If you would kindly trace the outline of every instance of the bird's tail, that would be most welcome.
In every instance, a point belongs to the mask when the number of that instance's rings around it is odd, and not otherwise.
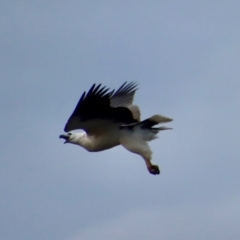
[[[171,122],[173,119],[159,115],[155,115],[151,117],[140,122],[135,123],[131,124],[123,125],[120,126],[120,129],[125,129],[132,130],[138,128],[142,130],[147,130],[155,135],[156,134],[160,131],[163,130],[167,130],[172,129],[172,128],[161,126],[163,127],[156,127],[158,128],[152,126],[159,124],[169,122]]]
[[[161,130],[165,130],[170,129],[166,127],[152,128],[153,126],[159,124],[169,122],[171,122],[173,119],[159,115],[155,115],[151,117],[142,121],[143,122],[136,123],[143,129],[155,129],[160,131]]]
[[[173,128],[165,127],[166,126],[158,127],[152,127],[159,124],[169,122],[173,120],[170,118],[159,115],[155,115],[153,116],[138,123],[138,127],[142,130],[144,140],[150,141],[155,139],[159,136],[157,136],[158,132],[164,130],[169,130]],[[144,133],[145,131],[145,135]]]

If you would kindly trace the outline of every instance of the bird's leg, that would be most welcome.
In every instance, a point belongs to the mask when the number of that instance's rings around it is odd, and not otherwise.
[[[147,168],[150,173],[154,175],[160,174],[160,171],[158,166],[156,165],[154,165],[152,164],[150,159],[148,158],[144,158],[144,159],[146,163]]]

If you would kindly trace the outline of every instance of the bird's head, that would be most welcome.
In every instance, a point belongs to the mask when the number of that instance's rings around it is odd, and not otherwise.
[[[63,134],[62,134],[58,137],[64,139],[65,139],[64,145],[66,143],[78,144],[78,142],[79,138],[77,134],[75,133],[67,132],[69,133]]]

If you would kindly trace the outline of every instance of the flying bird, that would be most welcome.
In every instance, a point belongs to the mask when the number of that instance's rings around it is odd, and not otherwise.
[[[151,163],[152,152],[147,142],[157,138],[157,133],[162,130],[172,129],[167,127],[153,127],[155,125],[172,121],[173,119],[159,115],[154,115],[151,117],[142,121],[140,119],[140,112],[139,107],[133,104],[134,95],[137,89],[137,85],[134,81],[129,83],[125,82],[117,91],[113,90],[109,92],[109,88],[104,87],[100,84],[98,85],[94,84],[87,93],[85,91],[81,97],[72,114],[66,124],[64,130],[66,133],[59,136],[61,138],[65,139],[65,143],[70,143],[78,145],[90,152],[97,152],[112,148],[116,146],[121,145],[130,152],[140,155],[145,161],[147,168],[150,173],[155,175],[160,173],[159,167]],[[78,129],[82,129],[84,132],[69,132]]]

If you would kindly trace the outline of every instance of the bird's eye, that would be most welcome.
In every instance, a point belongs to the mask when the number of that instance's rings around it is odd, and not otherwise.
[[[68,135],[72,135],[72,133],[68,133]]]

